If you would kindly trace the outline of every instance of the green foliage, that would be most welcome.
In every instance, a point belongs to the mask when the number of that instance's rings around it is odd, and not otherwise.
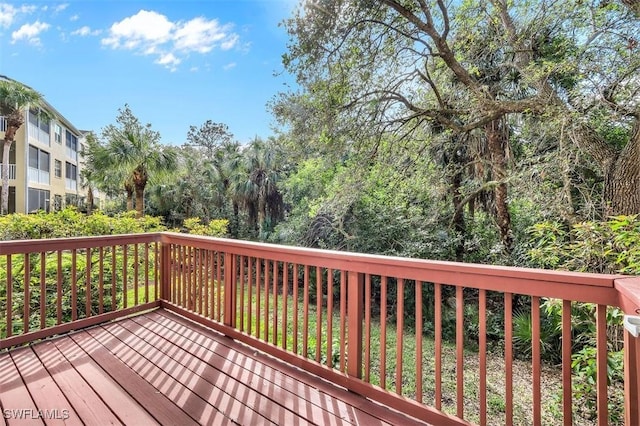
[[[532,247],[529,252],[530,257],[536,266],[547,268],[556,268],[586,272],[640,274],[640,252],[637,248],[640,244],[640,221],[637,215],[630,216],[617,216],[605,221],[595,221],[578,223],[569,228],[557,222],[546,222],[537,224],[531,229]]]
[[[637,249],[640,239],[640,222],[637,215],[612,217],[605,221],[582,222],[568,228],[558,223],[550,222],[536,224],[531,230],[533,247],[529,253],[532,260],[538,266],[590,272],[625,273],[636,275],[640,273],[640,256]],[[572,306],[571,319],[573,356],[572,361],[575,381],[573,386],[574,396],[579,403],[581,414],[592,419],[596,412],[596,336],[595,331],[596,321],[595,314],[596,308],[594,304],[574,302]],[[621,389],[623,367],[622,348],[622,328],[623,312],[618,308],[608,306],[606,319],[609,351],[607,374],[608,380],[612,385],[609,396],[610,422],[615,425],[623,421],[620,417],[624,400]],[[556,329],[561,330],[562,301],[549,299],[544,302],[544,311],[549,319],[556,324]]]
[[[201,235],[217,237],[225,237],[227,234],[228,225],[229,221],[225,219],[211,220],[207,225],[201,224],[200,218],[189,218],[184,221],[183,225],[189,234]]]
[[[75,237],[99,235],[112,235],[162,231],[166,229],[159,217],[145,216],[136,219],[135,212],[121,213],[115,216],[111,217],[99,212],[86,216],[73,207],[68,207],[61,211],[48,213],[41,211],[35,214],[13,214],[0,216],[0,240],[10,240]]]
[[[111,248],[107,248],[101,271],[99,271],[100,253],[98,249],[91,250],[87,260],[87,251],[81,248],[74,253],[66,250],[60,253],[60,278],[58,274],[58,259],[55,253],[44,253],[44,271],[41,265],[42,260],[39,254],[32,254],[27,256],[13,255],[11,269],[13,333],[18,335],[23,329],[23,306],[29,305],[29,323],[32,330],[40,327],[41,289],[40,277],[44,277],[45,326],[56,325],[57,284],[59,278],[62,285],[61,318],[63,322],[70,320],[74,314],[71,299],[74,273],[77,296],[76,318],[83,318],[86,314],[86,295],[90,293],[90,310],[93,316],[99,312],[100,291],[98,283],[102,280],[105,313],[124,306],[123,292],[125,285],[130,288],[145,280],[143,245],[138,246],[138,264],[135,264],[135,247],[130,245],[127,249],[127,266],[124,268],[124,249],[118,246],[113,253]],[[135,219],[135,212],[122,213],[112,218],[99,212],[87,216],[70,207],[58,212],[30,214],[13,214],[0,217],[0,240],[15,240],[125,234],[164,231],[161,218],[146,216]],[[8,265],[6,257],[1,257],[0,262],[0,302],[1,315],[6,314]],[[150,265],[149,276],[154,276],[154,251],[150,250]],[[28,299],[25,300],[25,272],[30,277]],[[6,327],[6,321],[0,321],[0,327]],[[6,330],[1,328],[0,336],[6,335]],[[125,269],[127,274],[126,285],[123,277]],[[29,271],[25,271],[28,258]],[[112,254],[116,264],[111,264]],[[111,302],[113,293],[115,304]],[[87,288],[87,277],[90,284]]]
[[[594,421],[597,417],[597,396],[596,387],[597,373],[596,346],[587,346],[573,354],[571,366],[573,370],[573,394],[578,404],[578,413],[584,417]],[[624,411],[623,372],[623,351],[608,352],[607,363],[607,379],[608,385],[615,384],[609,387],[608,402],[609,424],[622,424],[624,420],[623,415]]]

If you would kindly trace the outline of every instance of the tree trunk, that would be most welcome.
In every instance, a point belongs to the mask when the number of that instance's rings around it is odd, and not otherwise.
[[[94,197],[93,196],[93,188],[89,185],[87,192],[87,214],[90,215],[92,214],[93,210]]]
[[[135,185],[135,199],[136,217],[141,218],[144,214],[144,186],[139,185]]]
[[[610,166],[605,172],[604,193],[603,192],[604,204],[604,213],[606,216],[623,215],[630,215],[640,213],[640,120],[637,120],[633,129],[631,137],[624,149],[611,161]]]
[[[13,139],[5,138],[3,145],[2,170],[2,189],[0,195],[1,203],[0,214],[5,215],[8,211],[9,185],[9,156],[12,140]]]
[[[603,201],[602,211],[604,216],[629,215],[640,213],[640,163],[640,119],[636,119],[629,140],[623,149],[619,151],[616,150],[604,140],[592,129],[583,124],[577,125],[571,133],[571,137],[575,144],[583,151],[591,155],[599,164],[604,176]]]
[[[130,184],[126,183],[125,184],[125,188],[127,200],[127,211],[130,211],[134,209],[133,200],[134,189],[133,188]]]
[[[238,238],[239,232],[239,205],[237,201],[233,201],[233,221],[232,225],[231,234],[232,238]]]
[[[507,183],[505,182],[506,174],[507,159],[505,154],[508,142],[508,136],[505,130],[503,120],[494,120],[485,127],[485,131],[488,143],[492,171],[493,180],[498,182],[494,190],[495,215],[497,224],[500,234],[501,241],[507,254],[511,252],[513,248],[513,236],[511,228],[511,221],[507,198],[508,198],[508,192]]]
[[[463,199],[461,191],[463,176],[462,171],[456,171],[451,183],[453,196],[452,198],[454,210],[453,223],[457,241],[458,241],[455,248],[456,261],[460,262],[464,261],[465,247],[465,241],[466,229],[464,216]]]

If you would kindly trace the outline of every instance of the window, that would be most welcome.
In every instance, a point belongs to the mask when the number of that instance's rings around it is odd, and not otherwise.
[[[65,162],[65,186],[67,189],[76,190],[77,188],[77,166],[68,162]]]
[[[78,141],[76,136],[72,134],[69,130],[66,130],[66,152],[68,157],[77,160]]]
[[[62,128],[57,124],[54,125],[55,142],[59,144],[62,144]]]
[[[62,164],[60,160],[55,160],[54,167],[54,173],[56,178],[61,178],[62,174]]]
[[[39,110],[30,110],[28,120],[28,128],[29,136],[48,146],[50,145],[50,127],[49,120],[41,114]]]
[[[12,164],[16,164],[16,143],[12,143],[10,148],[9,155],[9,163]],[[0,148],[0,162],[1,162],[3,158],[4,150]]]
[[[39,210],[43,210],[48,212],[50,207],[50,193],[48,190],[44,190],[32,188],[28,188],[28,213],[36,212]]]
[[[29,145],[29,173],[28,171],[29,181],[44,184],[49,184],[50,160],[50,154],[32,145]]]

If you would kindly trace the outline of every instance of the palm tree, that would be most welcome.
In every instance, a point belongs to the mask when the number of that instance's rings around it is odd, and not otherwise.
[[[259,235],[262,236],[274,226],[276,221],[282,218],[283,212],[283,201],[282,196],[277,186],[281,172],[276,149],[272,144],[266,143],[259,139],[255,139],[245,153],[245,164],[246,178],[237,188],[244,202],[245,207],[248,211],[250,225],[257,229]]]
[[[24,109],[31,107],[42,107],[44,103],[42,96],[37,92],[16,81],[10,80],[0,80],[0,115],[4,116],[6,121],[5,136],[3,145],[2,168],[2,189],[0,193],[0,200],[2,200],[0,208],[0,214],[6,214],[8,210],[9,178],[9,155],[11,147],[14,142],[17,131],[24,123]]]
[[[150,180],[159,180],[165,175],[175,170],[177,165],[177,158],[175,150],[168,149],[149,137],[148,132],[141,131],[125,130],[109,140],[98,153],[100,168],[104,170],[109,170],[121,176],[125,176],[125,187],[129,195],[132,188],[135,195],[135,206],[138,218],[144,214],[144,191]],[[132,207],[128,201],[128,208]]]

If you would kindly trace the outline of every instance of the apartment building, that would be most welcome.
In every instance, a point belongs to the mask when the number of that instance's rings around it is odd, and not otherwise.
[[[86,133],[79,130],[61,114],[45,101],[43,104],[54,119],[48,120],[44,115],[33,109],[25,110],[25,124],[18,130],[9,155],[9,213],[31,213],[39,210],[52,211],[59,210],[70,204],[83,208],[87,193],[80,183],[80,173],[83,166],[82,149]],[[5,117],[0,116],[0,140],[3,140],[6,127]],[[3,152],[0,148],[0,161]]]

